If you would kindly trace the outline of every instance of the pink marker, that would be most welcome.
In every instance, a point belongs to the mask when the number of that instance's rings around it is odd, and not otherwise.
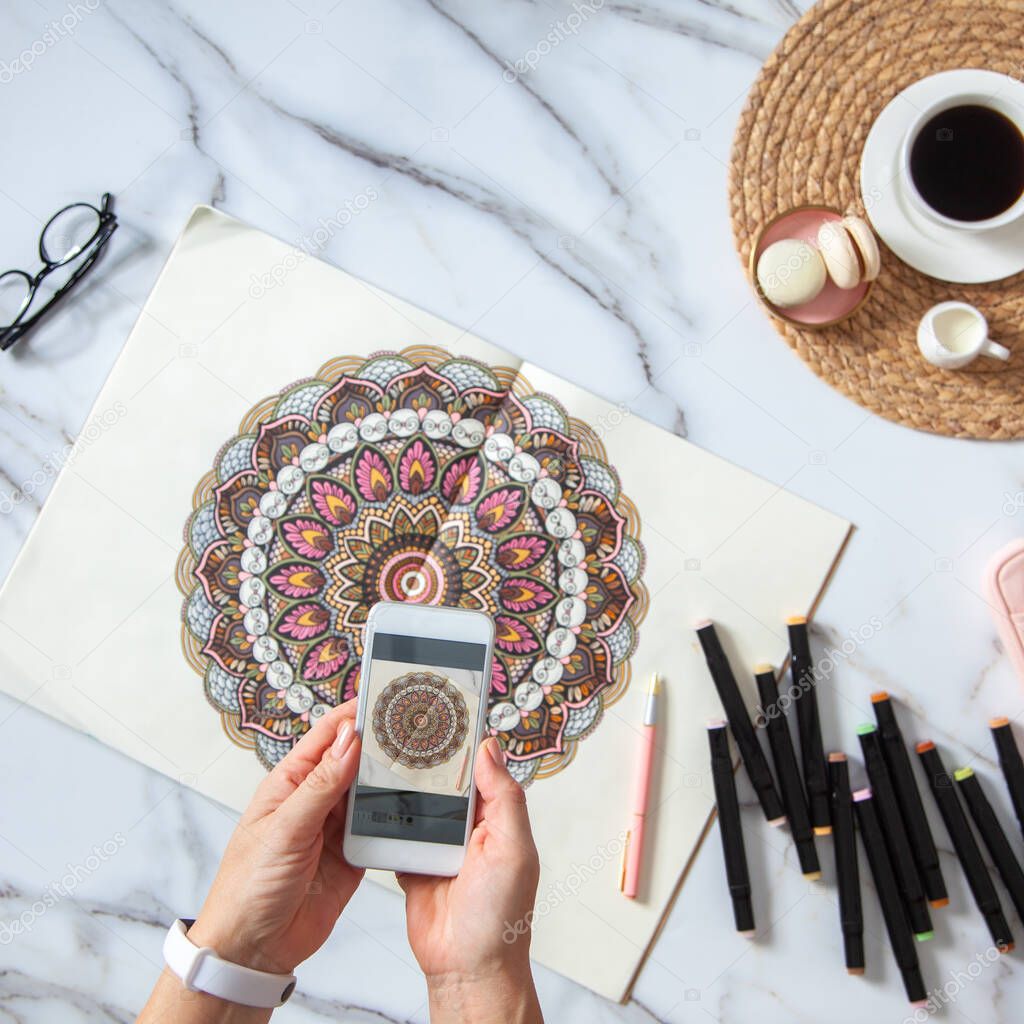
[[[644,832],[651,781],[653,764],[660,683],[658,675],[654,673],[649,685],[645,704],[639,762],[632,803],[633,807],[631,825],[627,834],[620,888],[627,898],[634,899],[637,895],[643,855]]]

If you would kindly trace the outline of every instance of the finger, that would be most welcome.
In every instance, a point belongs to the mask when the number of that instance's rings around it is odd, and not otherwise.
[[[512,777],[505,766],[504,755],[498,742],[494,737],[488,737],[480,747],[475,766],[475,779],[482,812],[481,819],[488,826],[488,832],[507,842],[518,844],[533,854],[534,846],[527,808],[526,795],[522,788]]]
[[[342,716],[335,740],[324,752],[319,761],[292,792],[273,813],[275,828],[280,830],[290,843],[301,845],[314,840],[322,831],[329,814],[349,790],[355,778],[359,762],[360,744],[354,730],[354,724],[349,718]]]
[[[258,818],[264,816],[282,803],[302,782],[321,760],[326,750],[336,738],[341,722],[347,720],[354,724],[356,712],[357,698],[334,707],[320,719],[262,781],[255,794],[250,808],[251,816]]]
[[[396,880],[406,897],[407,905],[415,907],[431,899],[433,894],[438,891],[440,885],[449,880],[426,875],[422,875],[400,872],[396,872],[395,876]]]

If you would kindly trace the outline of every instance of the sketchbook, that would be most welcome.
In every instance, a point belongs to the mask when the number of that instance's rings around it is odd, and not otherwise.
[[[784,661],[786,616],[810,613],[848,535],[848,523],[550,373],[213,209],[198,206],[178,241],[92,411],[108,428],[76,445],[0,595],[0,688],[237,811],[243,809],[259,780],[327,708],[355,693],[364,618],[381,598],[483,609],[493,617],[497,634],[486,720],[526,792],[542,866],[532,949],[536,960],[614,1000],[626,998],[709,820],[714,798],[707,779],[704,721],[721,712],[690,623],[713,617],[738,665]],[[642,890],[635,902],[619,895],[618,879],[646,679],[661,672],[664,700]],[[421,725],[451,790],[463,788],[456,728],[476,698],[443,680]],[[53,603],[53,580],[74,600]]]

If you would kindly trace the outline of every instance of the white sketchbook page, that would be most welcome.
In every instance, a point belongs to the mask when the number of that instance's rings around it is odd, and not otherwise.
[[[189,222],[86,423],[110,423],[77,451],[58,480],[0,596],[0,688],[232,808],[242,809],[263,773],[253,754],[230,742],[180,647],[182,597],[173,578],[194,488],[250,407],[340,355],[432,344],[491,363],[516,367],[521,361],[438,319],[313,259],[303,259],[257,301],[249,296],[253,278],[294,262],[291,247],[208,208],[199,208]],[[641,511],[648,567],[643,580],[654,598],[641,630],[632,686],[562,774],[533,784],[528,798],[544,866],[533,949],[538,960],[613,999],[623,996],[706,821],[711,790],[691,785],[706,766],[703,723],[719,709],[688,623],[705,614],[719,621],[738,665],[783,658],[785,615],[809,610],[847,533],[847,523],[634,417],[603,433],[610,461],[620,471],[624,490]],[[666,675],[666,717],[644,896],[632,904],[617,893],[618,862],[609,852],[627,819],[631,770],[644,679],[655,668]],[[533,367],[520,371],[535,389],[553,393],[577,417],[596,425],[621,419],[621,410]],[[586,873],[577,900],[563,896]]]

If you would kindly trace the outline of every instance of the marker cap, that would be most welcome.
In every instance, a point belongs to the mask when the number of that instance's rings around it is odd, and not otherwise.
[[[863,973],[865,965],[865,952],[862,934],[851,933],[844,935],[845,956],[848,973]]]
[[[749,895],[741,893],[733,893],[733,900],[734,918],[737,931],[745,935],[752,935],[755,930],[755,924],[752,901]]]

